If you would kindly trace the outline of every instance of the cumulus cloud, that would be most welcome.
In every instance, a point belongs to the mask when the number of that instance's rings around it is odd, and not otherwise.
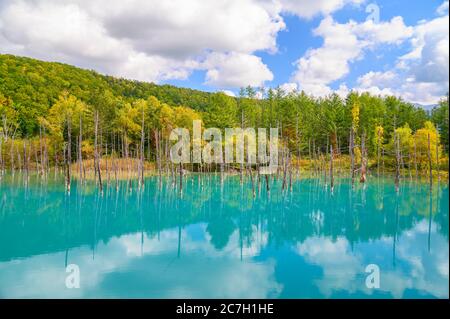
[[[253,0],[219,0],[215,1],[189,0],[160,1],[156,0],[143,1],[139,0],[127,1],[125,6],[121,0],[108,1],[102,0],[106,9],[102,14],[102,20],[111,34],[115,37],[129,40],[138,50],[151,54],[158,54],[164,56],[186,57],[201,54],[205,49],[222,52],[226,51],[253,52],[257,50],[276,50],[276,34],[284,27],[284,23],[280,16],[269,12]]]
[[[285,83],[281,85],[280,84],[280,89],[286,93],[289,94],[289,93],[293,93],[297,91],[298,91],[298,85],[297,83],[289,82],[290,83]]]
[[[332,92],[329,84],[346,76],[350,71],[350,67],[351,63],[363,57],[365,50],[384,44],[400,43],[412,35],[412,28],[406,26],[401,17],[395,17],[390,21],[375,24],[372,20],[361,23],[350,21],[346,23],[337,23],[330,15],[322,20],[319,26],[313,31],[314,35],[319,36],[323,38],[323,45],[319,48],[307,50],[309,51],[295,63],[297,70],[293,76],[293,80],[299,84],[300,89],[312,94],[321,96],[326,95]],[[389,30],[395,30],[395,32],[387,31]]]
[[[430,105],[434,104],[445,94],[446,90],[441,84],[437,83],[416,82],[414,78],[407,78],[407,74],[398,71],[376,72],[371,71],[360,77],[357,80],[358,85],[353,88],[354,91],[363,92],[367,92],[373,95],[386,96],[392,96],[390,95],[401,97],[407,101],[408,101],[425,105]]]
[[[30,56],[46,60],[54,60],[64,62],[110,74],[139,80],[158,81],[170,79],[186,79],[193,70],[204,69],[205,65],[204,61],[219,56],[208,70],[206,82],[213,86],[255,85],[271,79],[272,75],[262,60],[253,54],[257,51],[277,52],[276,38],[277,33],[285,28],[284,22],[275,6],[263,5],[258,0],[221,0],[215,1],[189,0],[157,1],[131,0],[126,2],[117,0],[101,0],[97,1],[77,0],[60,1],[52,0],[41,0],[29,1],[17,0],[0,7],[0,44],[2,52]],[[238,82],[237,80],[242,74],[251,74]],[[236,70],[238,64],[242,70]],[[240,74],[233,74],[234,69]]]
[[[414,27],[410,40],[411,49],[408,53],[400,57],[396,66],[393,70],[386,72],[370,72],[362,76],[358,80],[359,87],[355,89],[382,95],[395,95],[400,96],[409,101],[426,105],[435,104],[449,91],[449,17],[447,12],[447,15],[438,17],[429,21],[423,21]]]
[[[330,93],[331,89],[327,85],[332,82],[341,78],[349,72],[349,62],[357,58],[360,54],[362,48],[357,38],[346,25],[336,23],[331,17],[327,17],[320,23],[319,27],[314,30],[314,35],[324,37],[324,43],[322,47],[308,50],[306,54],[295,63],[297,70],[293,76],[293,80],[299,84],[300,89],[312,94],[322,96]]]
[[[376,72],[370,71],[357,79],[358,86],[353,91],[367,92],[373,95],[384,96],[395,95],[395,94],[390,87],[397,85],[398,81],[398,76],[395,72],[391,71],[381,72]]]
[[[437,82],[448,81],[449,75],[449,16],[447,16],[437,18],[428,22],[421,23],[416,27],[414,36],[411,42],[414,49],[402,58],[411,69],[417,82]]]
[[[206,74],[206,84],[216,87],[225,88],[242,87],[247,85],[254,86],[262,86],[265,81],[270,81],[273,79],[273,75],[267,66],[263,63],[261,58],[254,55],[233,52],[231,53],[214,53],[210,54],[202,65],[208,70]],[[250,68],[253,72],[247,72]]]
[[[365,88],[367,88],[375,85],[376,86],[385,87],[389,86],[396,77],[396,75],[393,71],[381,72],[374,72],[372,71],[360,77],[359,77],[357,81],[360,87]]]
[[[400,74],[410,79],[400,87],[399,94],[413,101],[426,104],[435,104],[448,92],[449,88],[449,16],[447,11],[447,15],[436,18],[432,20],[420,23],[415,27],[414,34],[411,39],[412,50],[407,54],[401,58],[398,65]]]
[[[398,16],[386,22],[375,23],[373,20],[368,20],[363,23],[358,24],[354,24],[353,30],[364,43],[366,45],[370,47],[371,45],[375,46],[381,44],[399,44],[413,35],[413,28],[405,25],[402,17]]]

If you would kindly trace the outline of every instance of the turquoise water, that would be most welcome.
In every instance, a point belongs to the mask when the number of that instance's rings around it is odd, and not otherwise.
[[[125,183],[106,189],[102,197],[91,183],[80,188],[74,181],[70,195],[65,194],[62,178],[50,176],[46,183],[32,176],[26,188],[21,175],[5,176],[0,184],[0,298],[250,298],[449,298],[449,204],[447,183],[436,184],[431,195],[427,184],[404,181],[397,196],[392,180],[371,178],[365,188],[358,184],[353,191],[346,179],[338,179],[333,193],[320,179],[302,179],[293,183],[291,192],[281,193],[281,181],[272,181],[270,196],[263,184],[254,199],[249,180],[241,184],[238,176],[226,178],[222,185],[218,176],[208,176],[199,181],[198,176],[188,176],[184,183],[182,197],[169,178],[160,184],[156,178],[147,179],[145,189],[140,192]],[[366,285],[366,267],[371,263],[380,268],[380,288],[371,290]],[[79,268],[80,288],[66,288],[66,266],[74,264]]]

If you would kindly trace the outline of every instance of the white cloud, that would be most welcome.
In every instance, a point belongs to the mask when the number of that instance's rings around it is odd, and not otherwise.
[[[403,71],[395,70],[394,71],[380,72],[374,72],[372,71],[358,78],[357,83],[359,84],[354,89],[355,91],[362,92],[367,92],[373,95],[387,96],[391,95],[401,97],[407,101],[428,105],[435,104],[442,96],[443,91],[440,84],[436,83],[431,83],[417,82],[412,78],[407,78],[407,74]]]
[[[341,83],[339,86],[339,88],[334,92],[337,94],[342,98],[345,99],[349,93],[351,91],[345,83]]]
[[[11,298],[174,298],[262,298],[278,297],[282,290],[282,285],[278,283],[275,277],[275,260],[269,260],[263,263],[256,263],[246,260],[260,253],[261,247],[267,246],[267,234],[258,232],[255,225],[253,232],[261,238],[260,243],[253,237],[250,245],[244,245],[242,252],[244,260],[241,260],[241,244],[238,230],[233,233],[227,246],[220,250],[216,250],[209,240],[190,235],[184,228],[181,232],[181,255],[178,259],[178,229],[161,230],[159,237],[151,237],[144,233],[143,241],[140,233],[129,234],[111,238],[106,243],[100,242],[96,244],[94,260],[91,247],[84,246],[71,249],[69,253],[69,263],[77,264],[80,269],[80,289],[67,289],[65,285],[66,274],[64,265],[65,251],[33,256],[19,260],[0,263],[0,296]],[[123,285],[107,285],[115,280],[120,280]],[[202,232],[205,232],[206,225],[199,225]]]
[[[278,14],[269,12],[254,0],[218,0],[214,1],[192,0],[175,0],[169,1],[149,0],[145,1],[139,0],[127,1],[125,6],[121,0],[101,0],[105,9],[101,14],[100,18],[113,36],[130,41],[134,47],[143,52],[165,56],[180,56],[184,57],[201,54],[205,49],[219,52],[235,51],[249,53],[258,50],[276,50],[276,34],[284,28],[284,22]]]
[[[414,227],[399,234],[397,239],[395,256],[397,263],[397,267],[392,267],[392,261],[384,256],[378,256],[374,251],[386,252],[391,251],[393,239],[383,236],[381,239],[362,243],[350,243],[346,238],[340,237],[333,239],[329,237],[310,237],[296,247],[296,252],[309,263],[321,267],[323,275],[314,282],[323,295],[328,298],[335,297],[335,293],[344,291],[350,294],[369,296],[377,292],[366,287],[365,282],[366,276],[365,269],[368,264],[376,263],[380,268],[381,272],[380,279],[380,291],[395,298],[404,298],[407,291],[416,291],[423,295],[429,294],[438,298],[448,298],[448,285],[442,284],[448,281],[448,242],[445,237],[436,230],[436,224],[432,223],[431,231],[432,241],[431,252],[424,243],[428,240],[428,221],[424,219],[417,223]]]
[[[324,37],[324,43],[322,47],[310,50],[301,58],[296,62],[297,70],[292,79],[299,84],[300,89],[315,95],[321,95],[328,94],[330,90],[326,85],[345,76],[349,71],[349,62],[355,60],[361,53],[362,45],[358,40],[357,36],[353,34],[349,25],[336,23],[331,17],[324,18],[317,29],[314,30],[314,35]]]
[[[56,53],[62,57],[67,56],[75,56],[80,59],[84,58],[88,59],[101,60],[106,58],[111,62],[122,58],[121,52],[128,49],[126,45],[108,36],[107,31],[94,19],[75,4],[69,4],[58,6],[44,2],[39,2],[35,5],[28,2],[18,1],[12,3],[1,11],[1,32],[4,38],[30,52],[41,55],[47,50],[57,49]]]
[[[280,89],[287,93],[287,94],[296,92],[298,89],[298,85],[299,84],[290,82],[291,83],[285,83],[281,85],[280,84]]]
[[[272,78],[272,74],[259,58],[252,54],[256,51],[264,51],[273,52],[277,50],[276,39],[277,33],[286,27],[276,7],[262,4],[257,0],[220,0],[216,1],[188,0],[159,1],[155,0],[131,0],[126,2],[118,0],[101,0],[97,1],[79,0],[58,1],[54,0],[40,0],[30,1],[18,0],[7,3],[0,7],[0,47],[2,52],[35,57],[40,59],[64,62],[87,68],[91,68],[103,73],[146,81],[159,81],[167,79],[186,79],[193,70],[205,69],[203,62],[211,53],[226,57],[211,66],[207,81],[211,85],[253,85]],[[232,64],[239,64],[241,69],[234,68]]]
[[[344,24],[335,22],[332,17],[328,16],[322,20],[319,26],[314,31],[314,35],[322,37],[324,42],[320,48],[308,50],[306,54],[296,62],[297,70],[293,76],[293,80],[299,84],[300,89],[312,94],[321,96],[329,94],[333,91],[329,86],[331,83],[344,77],[350,72],[350,64],[355,61],[363,57],[365,50],[376,47],[383,44],[397,44],[403,41],[412,34],[412,28],[405,26],[401,17],[395,17],[391,21],[375,24],[370,20],[363,23],[358,23],[351,21]],[[395,30],[395,32],[387,31],[389,30]]]
[[[441,98],[448,92],[448,86],[443,88],[441,84],[435,83],[413,82],[406,82],[399,87],[396,91],[396,95],[403,97],[405,100],[410,101],[414,103],[419,103],[425,105],[432,105],[438,103]]]
[[[310,263],[322,267],[323,273],[323,278],[315,282],[323,295],[327,298],[331,297],[334,291],[345,290],[353,293],[356,289],[355,278],[362,270],[360,257],[351,253],[351,246],[347,239],[338,237],[335,241],[326,237],[312,237],[307,239],[302,243],[297,246],[297,253],[302,256]]]
[[[231,97],[236,97],[236,95],[233,91],[229,90],[222,90],[221,92]]]
[[[355,5],[360,4],[365,1],[363,0],[304,0],[279,0],[280,3],[284,12],[291,13],[296,15],[300,17],[309,19],[315,16],[320,15],[327,15],[342,8],[348,4],[353,4]]]
[[[366,45],[370,46],[373,45],[375,46],[382,43],[389,44],[399,44],[413,35],[413,28],[405,25],[402,17],[398,16],[391,19],[391,21],[385,22],[376,23],[372,20],[368,20],[363,23],[354,25],[354,31],[362,41],[364,41]]]
[[[206,84],[217,87],[224,88],[242,87],[247,85],[254,86],[262,86],[265,81],[271,81],[273,78],[273,74],[263,62],[261,58],[254,55],[233,52],[228,54],[222,53],[214,53],[210,54],[202,65],[208,70],[206,74]]]
[[[413,33],[410,40],[411,48],[410,52],[400,57],[395,69],[387,72],[370,72],[360,77],[358,80],[359,87],[355,90],[367,91],[375,94],[386,95],[395,95],[400,96],[411,102],[424,104],[426,105],[435,104],[449,91],[449,17],[448,14],[429,21],[423,21],[414,27]]]
[[[358,78],[357,82],[361,88],[369,88],[373,86],[376,86],[384,88],[390,86],[397,75],[392,71],[382,72],[375,72],[371,71],[362,76]]]
[[[449,72],[449,15],[437,18],[433,20],[419,24],[416,28],[411,43],[414,49],[408,54],[401,58],[412,71],[415,77],[417,82],[439,82],[446,81],[448,84]]]
[[[352,90],[357,92],[364,93],[368,93],[374,96],[380,96],[384,97],[389,96],[399,96],[389,88],[380,88],[376,86],[370,86],[372,87],[363,88],[359,88],[357,87]]]
[[[449,1],[447,0],[445,1],[440,5],[436,11],[437,14],[442,15],[448,14],[449,8]]]

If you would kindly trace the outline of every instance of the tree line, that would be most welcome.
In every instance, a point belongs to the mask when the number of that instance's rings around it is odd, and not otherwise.
[[[431,153],[431,163],[439,164],[448,153],[448,94],[431,112],[394,96],[384,97],[351,91],[345,99],[335,94],[324,97],[313,97],[304,92],[287,93],[280,89],[242,88],[236,98],[220,92],[212,93],[114,78],[59,63],[51,63],[8,55],[0,55],[0,167],[45,170],[52,166],[66,167],[78,162],[81,175],[83,161],[93,160],[95,174],[100,174],[103,157],[134,158],[135,162],[127,162],[128,169],[136,169],[142,176],[147,162],[154,162],[160,172],[166,164],[170,145],[169,136],[172,129],[178,127],[192,128],[192,120],[202,120],[205,127],[216,127],[222,129],[229,127],[278,127],[283,146],[288,154],[285,159],[296,159],[298,164],[302,158],[316,160],[327,155],[333,157],[350,155],[352,161],[362,162],[362,171],[371,165],[377,167],[407,167],[416,171],[429,166]]]

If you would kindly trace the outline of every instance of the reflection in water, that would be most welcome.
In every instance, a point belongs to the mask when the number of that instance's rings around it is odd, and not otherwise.
[[[182,196],[174,189],[170,179],[159,185],[158,179],[148,179],[141,193],[124,183],[118,188],[108,188],[101,196],[93,184],[80,187],[74,184],[70,195],[65,194],[63,181],[58,177],[44,182],[32,179],[26,188],[20,175],[5,177],[0,186],[0,297],[54,297],[211,298],[316,298],[429,297],[448,298],[449,267],[448,186],[442,184],[430,194],[427,184],[405,183],[397,194],[392,180],[372,180],[365,188],[357,186],[353,191],[347,180],[339,180],[333,193],[318,179],[304,179],[293,184],[293,191],[282,194],[280,181],[272,180],[270,197],[262,185],[254,199],[250,181],[241,185],[238,177],[227,177],[222,185],[219,176],[198,177],[193,175],[186,178]],[[381,268],[381,289],[371,290],[365,287],[365,266],[375,263]],[[78,264],[81,274],[81,289],[67,289],[65,285],[67,264]]]

